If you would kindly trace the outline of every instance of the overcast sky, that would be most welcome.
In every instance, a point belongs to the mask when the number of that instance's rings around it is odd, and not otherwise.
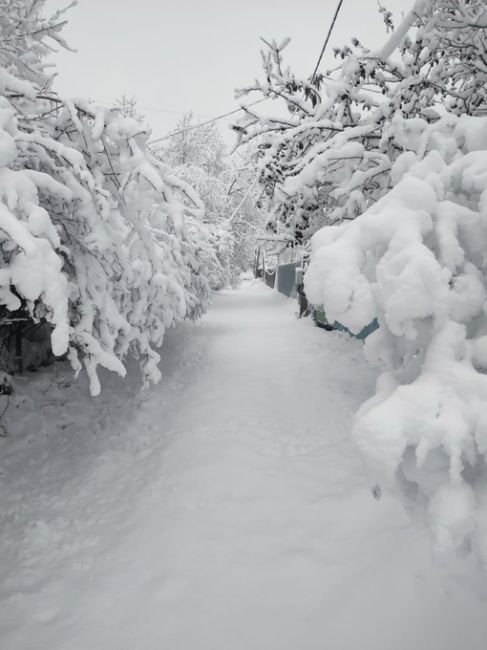
[[[59,52],[54,58],[59,74],[56,86],[59,93],[70,96],[87,96],[107,103],[124,94],[134,95],[153,128],[154,136],[161,136],[174,126],[180,115],[166,111],[186,112],[192,110],[201,116],[215,116],[239,106],[234,97],[234,89],[252,82],[260,73],[260,37],[279,40],[289,35],[293,39],[286,52],[290,65],[302,74],[312,74],[338,0],[79,0],[79,5],[68,12],[69,22],[64,33],[69,43],[77,52]],[[327,52],[331,55],[333,46],[349,43],[352,36],[357,36],[367,46],[375,48],[387,38],[376,0],[345,0]],[[384,4],[393,12],[397,22],[412,4],[411,0],[384,0]],[[48,8],[65,6],[65,0],[48,0]],[[327,56],[322,68],[332,65],[332,58]],[[228,119],[220,123],[224,132],[228,130]]]

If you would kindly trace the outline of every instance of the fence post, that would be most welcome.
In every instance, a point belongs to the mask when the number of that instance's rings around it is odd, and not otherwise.
[[[15,353],[18,365],[18,373],[23,374],[22,339],[22,327],[20,323],[15,327]]]

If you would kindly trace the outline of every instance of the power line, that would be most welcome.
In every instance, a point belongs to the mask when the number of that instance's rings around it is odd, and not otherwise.
[[[151,141],[146,144],[152,145],[170,138],[179,135],[192,131],[220,120],[244,110],[245,110],[245,106],[239,108],[224,114],[215,117],[186,129],[171,133]],[[316,75],[335,25],[339,13],[343,3],[343,0],[339,0],[324,43],[310,81],[313,81]],[[248,105],[248,107],[258,104],[267,100],[269,98],[263,98]],[[171,111],[163,111],[167,113]],[[139,107],[143,109],[145,107]]]
[[[247,108],[263,102],[269,98],[263,98],[247,105],[247,107],[241,107],[232,111],[226,113],[215,117],[206,121],[192,126],[186,129],[170,133],[166,135],[156,139],[148,142],[147,145],[152,145],[172,137],[189,132],[202,127],[216,122],[224,118],[245,110]]]
[[[239,108],[207,120],[191,127],[174,132],[148,142],[147,145],[152,145],[170,138],[189,132],[216,122],[246,109],[246,107],[239,107]],[[342,5],[344,0],[339,0],[333,19],[328,31],[327,35],[311,78],[313,82],[329,41]],[[159,108],[142,106],[137,106],[138,109],[144,110],[172,114],[180,114],[185,115],[185,112]],[[250,107],[266,101],[269,98],[263,98],[248,105]],[[110,102],[98,102],[107,104]],[[202,114],[193,114],[203,116]]]
[[[173,132],[161,137],[148,142],[147,145],[153,145],[175,136],[183,134],[214,123],[224,118],[235,114],[257,104],[267,101],[268,97],[256,101],[250,104],[246,107],[241,107],[215,117],[188,128]],[[324,43],[310,81],[313,82],[332,33],[338,16],[344,0],[339,0]],[[239,209],[251,191],[257,180],[258,174],[256,173],[247,193],[232,215],[232,219],[237,214]],[[169,112],[178,113],[175,111],[167,111],[160,109],[163,112]],[[152,110],[146,107],[145,110]],[[140,107],[143,111],[144,107]]]
[[[209,115],[205,114],[194,113],[191,111],[182,111],[163,109],[162,108],[142,106],[136,105],[135,109],[139,109],[147,111],[156,112],[166,113],[180,115],[186,115],[189,113],[196,116],[203,117],[210,117]]]
[[[171,114],[180,115],[186,115],[189,113],[196,116],[203,117],[212,117],[206,114],[195,113],[190,110],[186,111],[182,111],[166,109],[161,108],[157,107],[153,107],[143,106],[136,103],[134,107],[137,110],[141,110]],[[92,100],[97,103],[117,108],[116,101],[111,102],[100,100]]]
[[[311,77],[311,83],[314,80],[320,64],[324,54],[334,27],[343,2],[343,0],[339,0],[334,16],[326,37],[313,73]]]

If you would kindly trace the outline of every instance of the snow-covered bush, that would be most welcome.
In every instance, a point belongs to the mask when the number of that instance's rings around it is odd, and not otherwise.
[[[325,228],[314,236],[312,260],[304,281],[311,302],[324,304],[328,315],[357,333],[376,317],[381,327],[367,339],[364,350],[369,360],[381,369],[376,395],[363,405],[355,418],[354,437],[372,466],[381,476],[398,476],[407,492],[412,488],[426,498],[436,545],[439,550],[450,551],[466,545],[475,527],[475,487],[485,469],[487,440],[487,118],[447,115],[432,126],[421,120],[394,119],[388,134],[398,144],[409,142],[410,149],[399,156],[391,170],[393,189],[353,222]]]
[[[49,38],[63,45],[59,32],[63,24],[58,11],[49,21],[41,17],[43,1],[2,3],[0,66],[0,301],[9,311],[26,310],[34,320],[44,319],[52,325],[51,344],[55,356],[67,354],[74,368],[87,370],[93,395],[100,391],[96,368],[101,365],[124,376],[123,360],[128,353],[139,357],[145,385],[159,378],[157,347],[161,344],[165,329],[179,319],[198,316],[206,307],[212,294],[208,270],[216,262],[207,226],[203,223],[204,208],[193,189],[148,152],[146,144],[150,132],[138,120],[122,116],[120,109],[106,109],[83,100],[63,100],[54,93],[42,59]]]
[[[486,116],[487,8],[483,0],[417,0],[381,49],[367,49],[358,42],[334,52],[341,61],[336,70],[301,80],[283,65],[282,51],[287,44],[268,43],[263,55],[264,79],[240,91],[244,96],[254,92],[285,106],[272,115],[253,107],[236,127],[241,143],[256,142],[259,159],[259,179],[271,214],[270,227],[284,226],[298,241],[312,236],[311,264],[305,278],[305,290],[311,302],[325,307],[327,315],[357,333],[377,318],[381,327],[366,340],[366,356],[381,369],[376,395],[361,408],[355,419],[354,436],[377,476],[398,479],[406,494],[425,501],[437,550],[447,553],[469,546],[475,528],[478,485],[485,472],[487,393],[487,274],[487,127]],[[394,28],[389,12],[382,10],[388,29]]]

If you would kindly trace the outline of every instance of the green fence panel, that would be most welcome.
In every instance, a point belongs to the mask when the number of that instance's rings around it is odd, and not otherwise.
[[[279,292],[289,297],[292,297],[296,295],[296,268],[301,264],[298,262],[279,265],[277,272],[277,288]]]
[[[268,287],[273,288],[275,287],[276,271],[276,267],[275,269],[271,271],[266,268],[265,273],[265,281]]]
[[[379,324],[377,319],[375,319],[368,325],[363,328],[358,334],[354,334],[342,324],[336,321],[330,323],[327,318],[323,306],[319,306],[314,308],[314,317],[317,324],[327,329],[332,329],[340,331],[345,331],[354,337],[360,340],[364,340],[366,338],[373,332],[379,328]]]

